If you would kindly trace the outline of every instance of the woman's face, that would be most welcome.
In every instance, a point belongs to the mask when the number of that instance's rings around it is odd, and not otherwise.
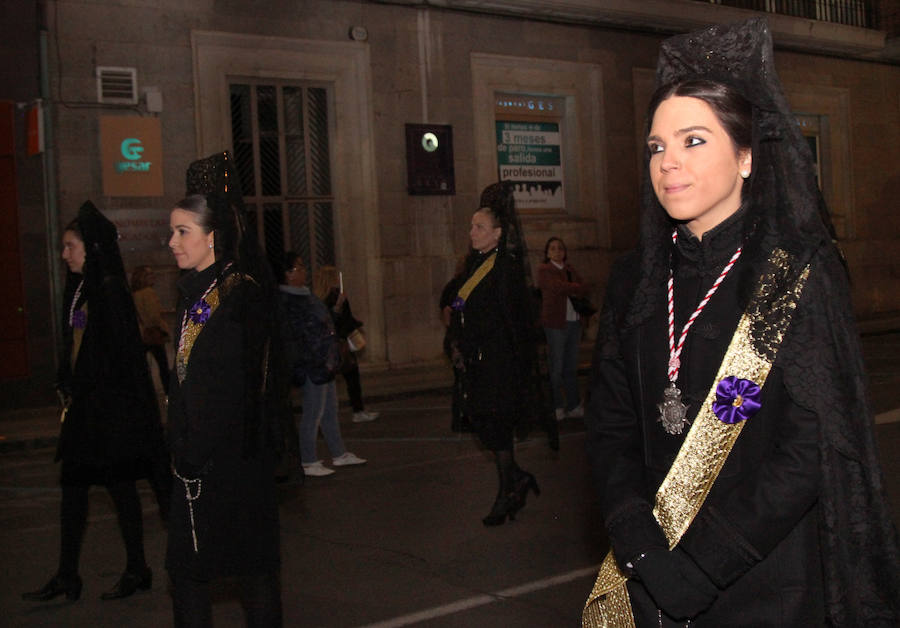
[[[737,151],[732,141],[710,106],[698,98],[674,96],[663,101],[655,111],[648,140],[650,155],[650,175],[653,188],[659,201],[672,219],[685,222],[694,235],[699,238],[739,209],[743,182],[742,172],[750,173],[751,159],[750,150]]]
[[[558,264],[563,264],[566,258],[566,249],[561,240],[553,240],[549,245],[547,251],[547,257],[552,261]]]
[[[176,207],[170,214],[170,229],[172,234],[169,241],[169,247],[173,254],[179,269],[193,269],[201,271],[207,268],[216,261],[213,247],[214,239],[213,233],[205,233],[203,227],[195,221],[197,214]]]
[[[62,240],[62,252],[61,256],[68,266],[70,271],[74,273],[82,274],[86,256],[84,244],[80,237],[74,231],[68,230],[64,232]]]
[[[285,280],[287,285],[295,287],[301,287],[307,284],[307,270],[301,258],[297,258],[294,262],[292,267],[287,269],[285,273]]]
[[[493,220],[489,213],[479,210],[474,213],[471,222],[470,237],[472,248],[484,253],[497,247],[501,233],[501,228],[493,226]]]

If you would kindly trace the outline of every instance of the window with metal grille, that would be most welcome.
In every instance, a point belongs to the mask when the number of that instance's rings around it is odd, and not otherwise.
[[[699,1],[751,10],[775,13],[867,28],[878,28],[879,17],[878,12],[868,0],[699,0]]]
[[[311,270],[335,263],[334,225],[329,138],[329,119],[330,97],[328,88],[268,80],[247,80],[230,84],[231,117],[233,150],[243,197],[249,217],[270,262],[277,269],[287,249],[299,253]]]

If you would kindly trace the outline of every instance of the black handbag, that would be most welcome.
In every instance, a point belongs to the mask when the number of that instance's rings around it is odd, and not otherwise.
[[[575,296],[568,296],[576,313],[583,318],[588,318],[595,314],[598,310],[590,301],[587,297]],[[567,270],[566,273],[568,282],[572,281],[571,272]]]
[[[587,297],[570,296],[569,299],[571,300],[574,310],[583,318],[589,318],[599,310],[592,304]]]

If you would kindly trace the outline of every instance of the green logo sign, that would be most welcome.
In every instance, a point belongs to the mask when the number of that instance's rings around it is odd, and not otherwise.
[[[140,159],[142,152],[143,154],[144,149],[141,145],[141,141],[136,138],[126,138],[121,145],[121,152],[124,158],[130,160],[136,160]]]
[[[152,162],[139,161],[144,151],[141,140],[134,138],[127,138],[121,142],[120,148],[122,156],[129,161],[123,161],[117,162],[115,166],[117,173],[139,172],[149,172],[150,168]]]

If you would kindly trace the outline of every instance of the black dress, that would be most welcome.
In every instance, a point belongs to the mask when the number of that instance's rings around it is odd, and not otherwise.
[[[197,552],[194,547],[190,514],[183,484],[176,478],[172,499],[166,567],[177,578],[183,575],[200,581],[219,576],[277,572],[279,564],[279,522],[274,480],[276,454],[271,437],[258,428],[268,422],[262,391],[266,354],[268,321],[275,306],[252,278],[226,271],[218,280],[220,303],[204,324],[191,349],[183,382],[173,368],[169,402],[169,437],[174,466],[180,477],[201,479],[200,496],[192,503]],[[186,308],[197,302],[221,270],[220,262],[201,272],[191,271],[178,282],[180,297],[176,320],[180,326]],[[173,336],[178,347],[181,329],[177,327]]]
[[[828,345],[828,328],[839,329],[826,313],[849,308],[843,271],[830,246],[810,256],[810,279],[762,393],[761,410],[748,420],[711,491],[679,545],[721,591],[712,607],[692,620],[691,626],[826,626],[827,549],[831,531],[825,526],[837,486],[860,482],[855,491],[872,503],[881,486],[835,468],[827,435],[840,419],[829,417],[806,396],[805,389],[822,392],[822,383],[798,382],[798,374],[818,364],[839,373],[841,359],[850,365],[859,347]],[[665,291],[659,292],[650,316],[634,326],[623,323],[639,279],[636,255],[620,260],[611,277],[595,354],[588,418],[588,449],[612,550],[620,566],[646,549],[668,546],[650,512],[655,494],[687,434],[669,435],[658,422],[658,404],[667,381],[668,348]],[[759,257],[751,253],[741,258],[697,319],[685,342],[678,381],[692,420],[709,390],[759,273]],[[678,243],[671,252],[675,281],[675,327],[678,332],[741,242],[743,216],[740,212],[697,240],[680,227]],[[684,626],[661,613],[640,582],[632,578],[627,582],[637,626]],[[892,546],[892,531],[883,529],[883,503],[868,522],[856,521],[859,536]],[[871,547],[861,543],[858,576],[860,599],[881,594],[866,588]],[[861,444],[855,455],[868,476],[878,480],[877,466]],[[845,478],[829,484],[828,474],[835,471]],[[845,625],[891,625],[850,620]],[[824,394],[839,399],[837,388]],[[867,440],[861,432],[853,437],[861,443]]]
[[[72,274],[69,280],[64,301],[67,307],[64,313],[63,335],[64,347],[58,371],[57,386],[72,399],[61,430],[56,459],[62,461],[62,482],[70,484],[104,484],[147,476],[152,458],[164,454],[163,438],[156,398],[139,335],[134,307],[124,277],[113,275],[95,281]],[[73,329],[69,319],[73,312],[86,312],[84,331]],[[82,333],[74,361],[74,336]]]
[[[526,320],[529,313],[523,275],[509,257],[498,255],[493,267],[466,298],[464,309],[454,311],[451,318],[451,338],[462,355],[465,371],[463,375],[463,412],[470,420],[473,428],[486,448],[494,451],[512,449],[513,433],[522,417],[527,395],[531,394],[524,382],[530,382],[527,354],[524,350],[529,340]],[[460,280],[460,287],[487,260],[492,252],[486,254],[475,251],[469,258],[465,277]]]
[[[69,273],[64,299],[63,346],[56,388],[70,402],[61,428],[56,457],[61,463],[62,498],[60,511],[61,537],[58,577],[68,584],[67,596],[77,598],[81,588],[77,576],[88,511],[89,485],[104,485],[113,499],[127,555],[126,571],[142,589],[150,586],[151,576],[144,557],[142,509],[135,481],[147,476],[160,502],[161,515],[165,518],[171,483],[157,401],[140,338],[134,305],[125,278],[115,227],[89,200],[80,207],[77,222],[86,255],[82,274]],[[27,599],[51,599],[43,596],[61,582],[56,578],[42,590],[26,595]],[[119,597],[130,594],[124,577],[106,596]]]

